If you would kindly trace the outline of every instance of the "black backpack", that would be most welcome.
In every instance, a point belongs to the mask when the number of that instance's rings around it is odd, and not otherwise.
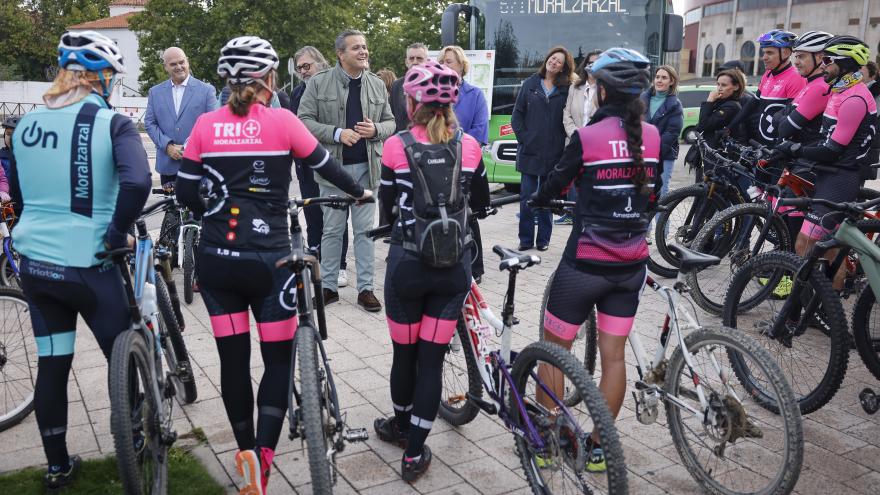
[[[412,212],[416,222],[404,228],[404,248],[417,254],[424,263],[435,268],[449,268],[459,263],[470,240],[467,221],[468,201],[461,175],[462,163],[462,132],[458,130],[453,140],[446,144],[418,143],[409,131],[400,132],[411,173],[413,184]]]

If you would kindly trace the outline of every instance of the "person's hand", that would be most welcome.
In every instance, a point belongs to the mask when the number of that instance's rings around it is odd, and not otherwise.
[[[708,96],[707,101],[708,102],[713,102],[720,98],[720,92],[716,90],[712,91],[711,90]]]
[[[538,208],[547,207],[549,204],[547,199],[540,196],[538,192],[533,192],[530,197],[529,200],[532,206]]]
[[[364,188],[363,196],[354,198],[358,201],[358,205],[364,204],[366,202],[373,198],[373,192],[371,189],[365,188]]]
[[[790,141],[784,141],[776,146],[776,150],[788,156],[797,158],[800,155],[801,145],[802,144]]]
[[[11,201],[11,197],[9,193],[4,191],[0,191],[0,200],[4,203]]]
[[[169,143],[166,147],[165,151],[168,156],[173,160],[178,160],[182,159],[183,151],[183,147],[179,145],[173,143]]]
[[[345,145],[350,147],[355,145],[361,137],[359,133],[351,129],[343,129],[340,134],[340,142]]]
[[[374,123],[369,118],[365,117],[363,122],[358,122],[355,126],[355,130],[362,138],[369,139],[374,138],[377,134],[377,130]]]

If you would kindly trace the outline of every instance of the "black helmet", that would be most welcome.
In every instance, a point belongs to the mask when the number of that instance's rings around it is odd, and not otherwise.
[[[5,118],[2,123],[2,127],[7,128],[15,128],[20,120],[22,116],[12,115]]]
[[[648,69],[649,63],[648,59],[638,52],[627,48],[614,47],[607,50],[600,55],[598,59],[589,66],[590,72],[596,80],[604,83],[605,87],[624,93],[633,94],[639,94],[649,86],[650,78]]]

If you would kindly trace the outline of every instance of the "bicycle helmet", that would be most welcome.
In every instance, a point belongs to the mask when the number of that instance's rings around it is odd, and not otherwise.
[[[246,84],[265,77],[269,72],[278,68],[279,60],[277,53],[267,40],[254,36],[242,36],[230,40],[221,50],[221,55],[218,61],[217,73],[232,84]]]
[[[108,37],[94,31],[84,31],[82,32],[67,32],[62,35],[58,47],[58,62],[61,68],[94,72],[99,72],[105,69],[111,69],[117,73],[124,73],[125,69],[121,53],[116,43]]]
[[[792,50],[815,53],[823,51],[824,48],[828,42],[833,38],[832,34],[822,31],[809,31],[797,37]]]
[[[842,35],[831,38],[824,47],[823,51],[827,53],[835,59],[851,59],[857,67],[852,70],[858,70],[859,67],[867,64],[870,58],[870,50],[866,44],[861,40],[855,37],[847,35]]]
[[[2,127],[6,128],[10,128],[14,129],[17,125],[21,118],[21,116],[17,115],[11,115],[13,116],[8,116],[4,119],[2,123]]]
[[[773,47],[778,48],[792,48],[797,37],[795,34],[789,31],[781,30],[772,30],[764,34],[757,39],[761,48]]]
[[[429,60],[425,63],[412,66],[406,73],[404,77],[403,91],[419,103],[433,103],[443,105],[453,104],[457,101],[459,94],[460,77],[457,72],[433,60]]]
[[[591,74],[597,81],[601,82],[608,88],[621,92],[631,94],[639,94],[649,87],[650,77],[648,69],[649,61],[639,52],[627,48],[615,47],[603,52],[589,67]]]

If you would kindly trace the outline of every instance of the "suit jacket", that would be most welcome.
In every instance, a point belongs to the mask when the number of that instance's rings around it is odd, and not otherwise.
[[[394,115],[396,126],[396,132],[399,132],[408,129],[410,122],[406,106],[406,97],[403,91],[403,86],[404,78],[402,77],[393,82],[390,95],[390,105],[393,116]]]
[[[172,84],[170,79],[156,85],[149,90],[147,108],[144,120],[145,129],[156,147],[156,171],[167,176],[176,174],[180,166],[180,161],[172,160],[165,151],[168,143],[185,144],[198,117],[202,114],[217,109],[216,89],[210,85],[190,76],[181,101],[179,114],[175,113],[172,91]]]

